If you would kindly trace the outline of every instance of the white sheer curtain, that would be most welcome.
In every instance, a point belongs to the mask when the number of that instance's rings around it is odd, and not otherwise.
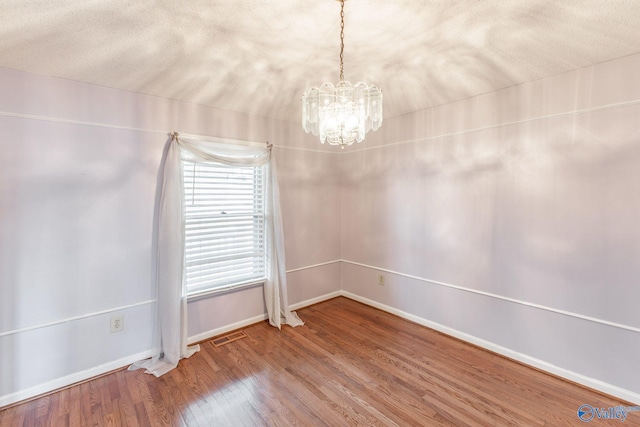
[[[295,327],[304,324],[295,313],[290,311],[287,298],[286,274],[284,244],[275,161],[273,160],[271,146],[261,147],[225,144],[218,143],[202,137],[179,135],[170,141],[165,161],[158,215],[156,272],[157,286],[156,319],[154,330],[154,350],[156,354],[150,359],[134,363],[129,369],[145,368],[148,373],[160,376],[176,367],[180,359],[188,357],[200,349],[198,345],[187,347],[187,296],[184,272],[184,194],[182,160],[201,162],[211,161],[233,166],[265,166],[267,179],[265,228],[266,232],[266,251],[267,275],[264,286],[264,295],[270,324],[279,328],[285,323]]]

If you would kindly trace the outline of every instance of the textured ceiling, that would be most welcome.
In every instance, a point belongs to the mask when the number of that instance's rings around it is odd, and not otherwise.
[[[0,0],[0,66],[280,119],[300,120],[300,96],[309,86],[339,79],[339,1],[327,0]],[[640,0],[347,0],[345,7],[345,78],[353,83],[361,80],[383,88],[384,106],[387,118],[620,57],[640,52]]]

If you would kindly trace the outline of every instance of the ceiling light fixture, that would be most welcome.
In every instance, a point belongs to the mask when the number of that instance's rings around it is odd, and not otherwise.
[[[329,82],[322,84],[320,88],[312,87],[302,95],[302,123],[304,130],[320,136],[321,144],[327,142],[331,145],[338,145],[343,148],[352,144],[356,141],[361,142],[369,130],[378,130],[383,122],[383,99],[381,90],[373,85],[369,86],[363,82],[359,82],[354,85],[344,79],[343,59],[344,49],[344,0],[339,0],[341,4],[340,61],[340,82],[335,86]]]

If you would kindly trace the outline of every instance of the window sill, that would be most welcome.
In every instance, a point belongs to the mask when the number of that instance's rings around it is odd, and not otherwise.
[[[251,282],[231,285],[220,287],[213,289],[198,291],[193,292],[187,295],[187,302],[197,301],[198,300],[216,296],[237,291],[260,286],[264,286],[264,279],[259,281]]]

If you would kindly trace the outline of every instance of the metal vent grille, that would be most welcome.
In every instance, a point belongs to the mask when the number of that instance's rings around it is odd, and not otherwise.
[[[225,345],[243,338],[248,337],[244,331],[240,331],[221,336],[216,338],[211,341],[215,347],[219,347]]]

